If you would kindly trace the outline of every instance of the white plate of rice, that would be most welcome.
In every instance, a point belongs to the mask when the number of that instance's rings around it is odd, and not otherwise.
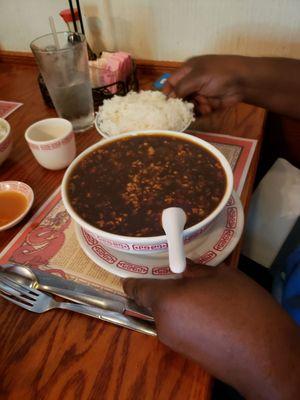
[[[165,130],[182,131],[186,130],[194,119],[193,112],[194,104],[175,98],[168,98],[162,93],[158,91],[140,91],[139,93],[135,92],[130,92],[125,96],[115,96],[111,99],[104,101],[103,105],[99,107],[99,111],[96,116],[95,121],[95,126],[97,130],[102,136],[106,138],[130,131],[149,130]]]

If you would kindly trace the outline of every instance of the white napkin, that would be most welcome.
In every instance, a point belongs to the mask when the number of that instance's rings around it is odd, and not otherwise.
[[[245,229],[245,234],[242,253],[249,258],[266,267],[270,267],[282,245],[300,214],[300,170],[291,165],[288,161],[279,158],[261,181],[254,193],[251,200],[249,212]]]

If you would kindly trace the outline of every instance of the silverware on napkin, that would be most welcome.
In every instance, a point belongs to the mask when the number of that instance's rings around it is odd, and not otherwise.
[[[152,316],[147,309],[139,306],[133,301],[125,298],[123,296],[96,289],[89,286],[77,283],[76,282],[60,278],[56,276],[36,269],[34,270],[26,266],[15,264],[5,264],[0,267],[0,274],[4,274],[8,275],[13,279],[19,282],[43,291],[45,291],[77,303],[88,304],[139,318],[150,321],[154,320]]]
[[[78,304],[66,302],[57,302],[52,296],[34,288],[26,286],[15,281],[4,274],[0,274],[0,296],[9,301],[29,311],[38,313],[42,313],[52,309],[58,308],[72,311],[96,318],[149,335],[156,336],[155,327],[153,323],[140,320],[133,317],[127,316],[114,311],[105,310],[100,308],[85,304]]]

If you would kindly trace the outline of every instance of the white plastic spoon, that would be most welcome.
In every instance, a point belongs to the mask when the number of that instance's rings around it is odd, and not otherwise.
[[[185,270],[186,266],[186,262],[183,239],[183,231],[187,218],[185,213],[182,208],[174,207],[169,207],[171,208],[164,209],[162,215],[162,225],[167,237],[168,246],[169,262],[169,267],[173,273],[181,273]]]

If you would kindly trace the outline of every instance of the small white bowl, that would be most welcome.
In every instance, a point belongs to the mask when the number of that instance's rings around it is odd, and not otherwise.
[[[2,226],[0,226],[0,231],[3,231],[12,227],[21,221],[29,211],[32,206],[34,199],[34,195],[33,191],[30,186],[22,182],[18,181],[3,181],[1,182],[0,183],[0,192],[7,191],[12,191],[21,193],[26,197],[27,201],[27,206],[23,213],[19,215],[19,216],[7,224]]]
[[[95,123],[95,127],[99,134],[104,138],[116,137],[122,134],[128,133],[130,132],[124,132],[114,135],[108,133],[101,130],[100,125],[101,127],[101,116],[99,112],[96,114],[94,125]],[[188,128],[191,124],[193,122],[194,118],[192,117],[191,119],[183,129],[178,130],[178,132],[183,132],[188,129]],[[166,131],[166,129],[162,128],[162,131]],[[143,132],[145,132],[145,130],[141,130],[141,134]]]
[[[117,141],[123,138],[132,138],[142,133],[148,135],[164,135],[187,140],[186,134],[180,132],[159,130],[151,131],[135,131],[108,138],[97,143],[84,150],[71,164],[66,171],[62,183],[62,200],[67,211],[74,221],[98,241],[104,245],[111,248],[128,253],[143,254],[153,254],[166,252],[168,247],[167,243],[167,239],[165,235],[149,237],[134,237],[118,235],[101,230],[90,224],[80,217],[73,208],[69,200],[67,187],[68,185],[68,180],[74,169],[83,158],[95,150],[112,142]],[[203,231],[220,213],[224,208],[232,192],[233,186],[233,176],[231,167],[227,160],[221,152],[209,143],[194,136],[189,135],[189,140],[212,153],[218,160],[221,164],[225,172],[227,183],[225,192],[222,199],[216,209],[212,212],[202,221],[184,230],[183,235],[183,239],[187,242],[191,241],[200,235]]]
[[[13,142],[12,140],[12,136],[10,124],[4,119],[0,117],[0,165],[7,159],[11,151]]]

